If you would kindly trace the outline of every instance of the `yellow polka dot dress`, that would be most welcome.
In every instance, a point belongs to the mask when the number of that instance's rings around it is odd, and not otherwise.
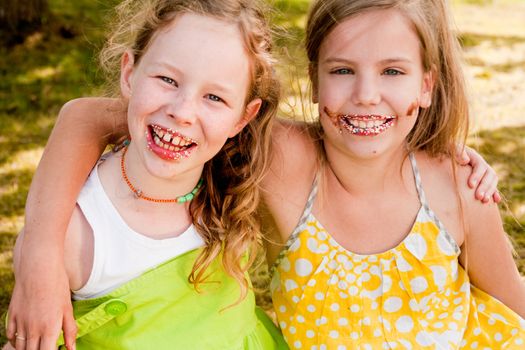
[[[422,205],[411,231],[399,245],[385,252],[372,255],[361,255],[350,252],[338,244],[315,218],[311,211],[317,188],[315,183],[300,223],[274,266],[271,287],[273,302],[279,324],[291,349],[332,350],[357,349],[525,349],[525,320],[503,304],[470,284],[468,275],[458,263],[459,248],[427,204],[414,156],[410,155],[420,199]]]

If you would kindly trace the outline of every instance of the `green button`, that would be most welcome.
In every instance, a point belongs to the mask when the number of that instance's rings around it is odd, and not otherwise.
[[[107,303],[104,308],[105,311],[108,315],[117,316],[127,311],[127,306],[125,302],[121,300],[116,299]]]

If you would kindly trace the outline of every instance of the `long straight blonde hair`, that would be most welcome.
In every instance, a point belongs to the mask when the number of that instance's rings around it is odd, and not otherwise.
[[[468,105],[464,78],[461,66],[460,52],[460,45],[451,27],[450,15],[445,0],[318,0],[313,3],[308,16],[306,34],[306,49],[311,69],[316,69],[318,62],[319,50],[323,41],[336,26],[344,20],[368,11],[390,9],[395,9],[399,11],[410,20],[420,40],[423,66],[426,71],[432,71],[435,77],[435,84],[432,95],[432,105],[428,108],[420,109],[416,123],[408,137],[407,142],[409,151],[425,150],[430,156],[438,156],[442,155],[453,156],[456,151],[456,145],[465,143],[468,131],[469,117]]]

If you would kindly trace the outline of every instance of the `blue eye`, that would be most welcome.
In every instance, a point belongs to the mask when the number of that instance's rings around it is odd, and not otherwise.
[[[172,85],[176,87],[178,86],[178,83],[174,80],[168,77],[162,76],[158,77],[164,82],[168,84]]]
[[[223,102],[225,101],[221,98],[217,96],[212,94],[209,94],[208,93],[207,98],[215,102]]]
[[[331,71],[331,74],[342,75],[346,75],[351,74],[354,72],[350,69],[346,68],[342,68]]]
[[[404,73],[399,70],[391,68],[387,69],[382,73],[385,75],[403,75]]]

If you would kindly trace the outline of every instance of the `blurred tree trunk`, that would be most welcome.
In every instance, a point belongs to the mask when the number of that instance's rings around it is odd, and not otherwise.
[[[48,5],[47,0],[0,0],[0,42],[4,45],[11,45],[22,42],[30,34],[40,29],[42,25],[42,20],[46,15],[48,11]]]

